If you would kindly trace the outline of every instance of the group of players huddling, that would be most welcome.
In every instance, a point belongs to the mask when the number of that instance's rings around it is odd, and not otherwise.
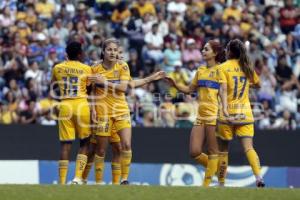
[[[129,109],[125,94],[128,88],[140,87],[153,81],[164,79],[169,85],[186,94],[197,92],[199,104],[198,115],[191,132],[190,141],[190,153],[196,162],[204,166],[206,170],[204,180],[202,185],[208,188],[214,175],[218,176],[219,185],[224,187],[228,162],[228,153],[229,143],[235,135],[239,137],[247,158],[255,176],[257,188],[266,186],[260,174],[260,163],[256,152],[253,147],[253,138],[254,132],[252,111],[249,99],[249,87],[259,87],[259,79],[250,63],[244,44],[239,39],[232,40],[227,44],[226,49],[217,41],[211,40],[206,43],[202,51],[206,66],[200,66],[193,80],[189,86],[180,85],[162,71],[157,72],[143,79],[132,80],[127,63],[122,60],[122,48],[116,39],[108,39],[103,42],[101,54],[101,60],[92,67],[81,63],[84,55],[80,42],[70,42],[66,48],[67,60],[55,66],[52,73],[52,84],[58,86],[60,91],[60,102],[58,108],[59,135],[61,146],[59,165],[59,184],[65,184],[68,170],[70,152],[72,143],[77,135],[80,140],[80,145],[76,160],[75,175],[72,184],[86,184],[89,172],[93,164],[95,168],[95,178],[96,184],[103,184],[104,161],[107,145],[111,144],[113,153],[111,165],[112,173],[112,184],[118,184],[125,185],[129,184],[128,178],[132,156],[131,145],[131,121]],[[206,142],[208,155],[203,152],[204,142]]]

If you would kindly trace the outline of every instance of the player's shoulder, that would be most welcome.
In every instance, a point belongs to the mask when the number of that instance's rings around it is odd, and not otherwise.
[[[207,70],[207,66],[203,65],[200,65],[197,69],[197,73],[200,73],[206,70]]]
[[[119,61],[116,63],[116,67],[120,70],[125,70],[125,71],[129,70],[129,66],[128,66],[127,62],[123,61]]]

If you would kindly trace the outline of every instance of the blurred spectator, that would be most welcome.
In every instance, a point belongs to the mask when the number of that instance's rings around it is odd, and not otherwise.
[[[0,15],[0,23],[3,28],[6,27],[8,27],[14,25],[15,20],[15,16],[13,12],[11,12],[9,7],[7,6],[3,8]]]
[[[129,58],[128,62],[127,62],[130,69],[131,75],[133,77],[143,77],[144,75],[144,71],[142,62],[139,60],[138,59],[138,55],[136,50],[132,49],[129,52]]]
[[[63,22],[61,18],[57,18],[55,21],[55,22],[53,27],[49,29],[49,36],[51,37],[55,37],[59,40],[59,44],[62,46],[65,46],[65,42],[67,39],[69,34],[68,29],[63,26]]]
[[[145,53],[146,57],[147,57],[152,60],[156,62],[154,63],[160,63],[164,60],[163,59],[164,56],[162,51],[163,47],[163,39],[162,35],[159,34],[158,29],[158,24],[153,24],[152,26],[152,30],[145,35],[145,37],[146,49],[147,49]]]
[[[17,123],[18,121],[18,117],[15,111],[13,111],[9,110],[9,108],[7,104],[7,102],[5,102],[1,101],[0,104],[0,124],[8,124]]]
[[[187,74],[182,70],[182,65],[181,61],[178,61],[174,63],[174,71],[169,73],[169,75],[173,80],[179,84],[186,85],[189,83],[189,78]],[[176,88],[172,87],[170,87],[169,91],[170,95],[174,98],[178,98],[177,93],[178,92]]]
[[[159,120],[158,125],[161,127],[174,127],[176,118],[175,107],[175,106],[172,102],[172,96],[167,93],[163,96],[162,102],[160,103],[159,110]]]
[[[170,47],[171,48],[166,48],[164,52],[164,71],[169,72],[174,71],[175,63],[181,62],[182,54],[181,56],[181,51],[180,51],[176,41],[172,41]]]
[[[149,1],[145,0],[137,0],[137,2],[133,4],[133,8],[136,8],[138,11],[141,17],[143,17],[146,13],[150,13],[154,15],[156,15],[156,11],[153,3]]]
[[[170,1],[167,6],[167,11],[171,13],[171,14],[174,13],[177,15],[180,20],[183,20],[185,12],[187,8],[186,4],[184,0],[177,0],[173,1]]]
[[[197,64],[201,63],[202,59],[202,56],[200,50],[195,48],[195,40],[191,38],[186,40],[186,49],[184,49],[182,53],[182,57],[184,64],[186,64],[192,61]]]
[[[33,124],[37,122],[38,112],[37,114],[36,107],[36,102],[34,101],[26,101],[26,104],[28,108],[20,113],[20,123],[23,124]]]
[[[223,16],[224,17],[222,17],[225,22],[229,17],[233,17],[236,21],[240,21],[241,20],[241,16],[242,14],[240,9],[239,8],[239,0],[233,0],[231,6],[226,8],[224,11]]]
[[[259,79],[260,77],[261,86],[258,92],[258,99],[261,100],[267,100],[271,102],[274,100],[275,94],[276,80],[275,76],[271,73],[269,69],[266,65],[262,65],[261,73]]]
[[[73,17],[75,13],[75,7],[73,3],[72,4],[70,0],[61,0],[59,4],[58,2],[56,5],[56,11],[57,13],[63,10],[67,10],[65,11],[70,14],[71,17]]]
[[[114,32],[114,36],[117,38],[124,36],[123,33],[122,29],[123,25],[127,24],[129,20],[131,15],[130,11],[127,6],[127,2],[125,1],[121,1],[116,7],[113,12],[112,16],[111,17],[113,29],[115,30]]]
[[[205,34],[206,40],[208,40],[212,39],[216,37],[219,37],[221,33],[223,25],[222,18],[222,13],[220,12],[215,12],[212,16],[205,21],[204,20],[205,30]]]
[[[48,0],[38,0],[38,1],[35,6],[36,11],[39,15],[39,18],[43,20],[44,20],[49,23],[50,22],[55,10],[55,6],[54,3],[53,3]]]
[[[153,127],[155,126],[154,119],[154,112],[150,110],[148,110],[144,112],[143,117],[143,126],[146,127]]]
[[[152,29],[153,24],[155,23],[155,19],[151,13],[145,13],[143,17],[142,18],[142,29],[144,34],[145,34],[149,33]],[[162,36],[160,32],[158,32],[158,28],[157,29],[157,33]],[[158,25],[156,26],[158,27]]]
[[[158,27],[158,31],[162,37],[165,37],[169,32],[169,27],[168,23],[165,19],[165,14],[164,12],[160,12],[158,13],[157,14],[157,19]]]
[[[189,61],[191,62],[188,62],[182,70],[183,70],[183,74],[184,73],[187,75],[188,79],[188,83],[190,83],[195,76],[197,71],[198,66],[196,65],[194,61]]]
[[[287,34],[292,31],[293,31],[297,23],[297,16],[299,19],[299,6],[298,9],[293,5],[293,0],[285,0],[285,5],[284,7],[280,9],[280,23],[281,29],[283,33]]]
[[[298,81],[294,75],[290,67],[290,66],[287,65],[286,58],[285,56],[280,56],[278,60],[278,64],[276,68],[276,76],[277,80],[280,85],[281,89],[284,90],[288,88],[288,89],[296,85],[298,85]]]
[[[275,122],[274,123],[270,128],[273,129],[291,130],[295,130],[296,128],[296,123],[292,115],[289,111],[285,110],[282,114],[282,117],[276,118]]]

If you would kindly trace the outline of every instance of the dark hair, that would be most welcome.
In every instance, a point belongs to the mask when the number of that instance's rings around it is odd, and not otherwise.
[[[219,42],[215,40],[209,40],[208,42],[216,56],[215,58],[216,62],[221,63],[225,62],[226,61],[225,54],[225,50],[220,42]]]
[[[246,48],[244,44],[238,39],[234,39],[229,42],[227,46],[228,58],[231,59],[237,59],[239,60],[239,64],[242,70],[248,79],[253,80],[254,69],[247,54]]]
[[[82,50],[81,43],[74,41],[75,42],[71,42],[67,45],[66,50],[67,55],[70,60],[79,60],[79,55],[82,54]]]
[[[160,25],[158,23],[154,23],[152,26],[152,28],[156,28]]]
[[[110,38],[108,39],[107,39],[103,42],[101,50],[100,59],[104,60],[104,53],[106,48],[110,43],[114,43],[115,44],[119,47],[120,44],[118,40],[114,38]]]

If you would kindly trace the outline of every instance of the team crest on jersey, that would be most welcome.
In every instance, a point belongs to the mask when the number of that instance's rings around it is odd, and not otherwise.
[[[114,76],[115,78],[119,77],[119,71],[118,70],[114,70]]]
[[[213,71],[214,72],[210,72],[209,77],[211,77],[211,78],[215,76],[215,72]]]
[[[126,65],[124,66],[123,67],[124,70],[128,70],[128,68]]]

